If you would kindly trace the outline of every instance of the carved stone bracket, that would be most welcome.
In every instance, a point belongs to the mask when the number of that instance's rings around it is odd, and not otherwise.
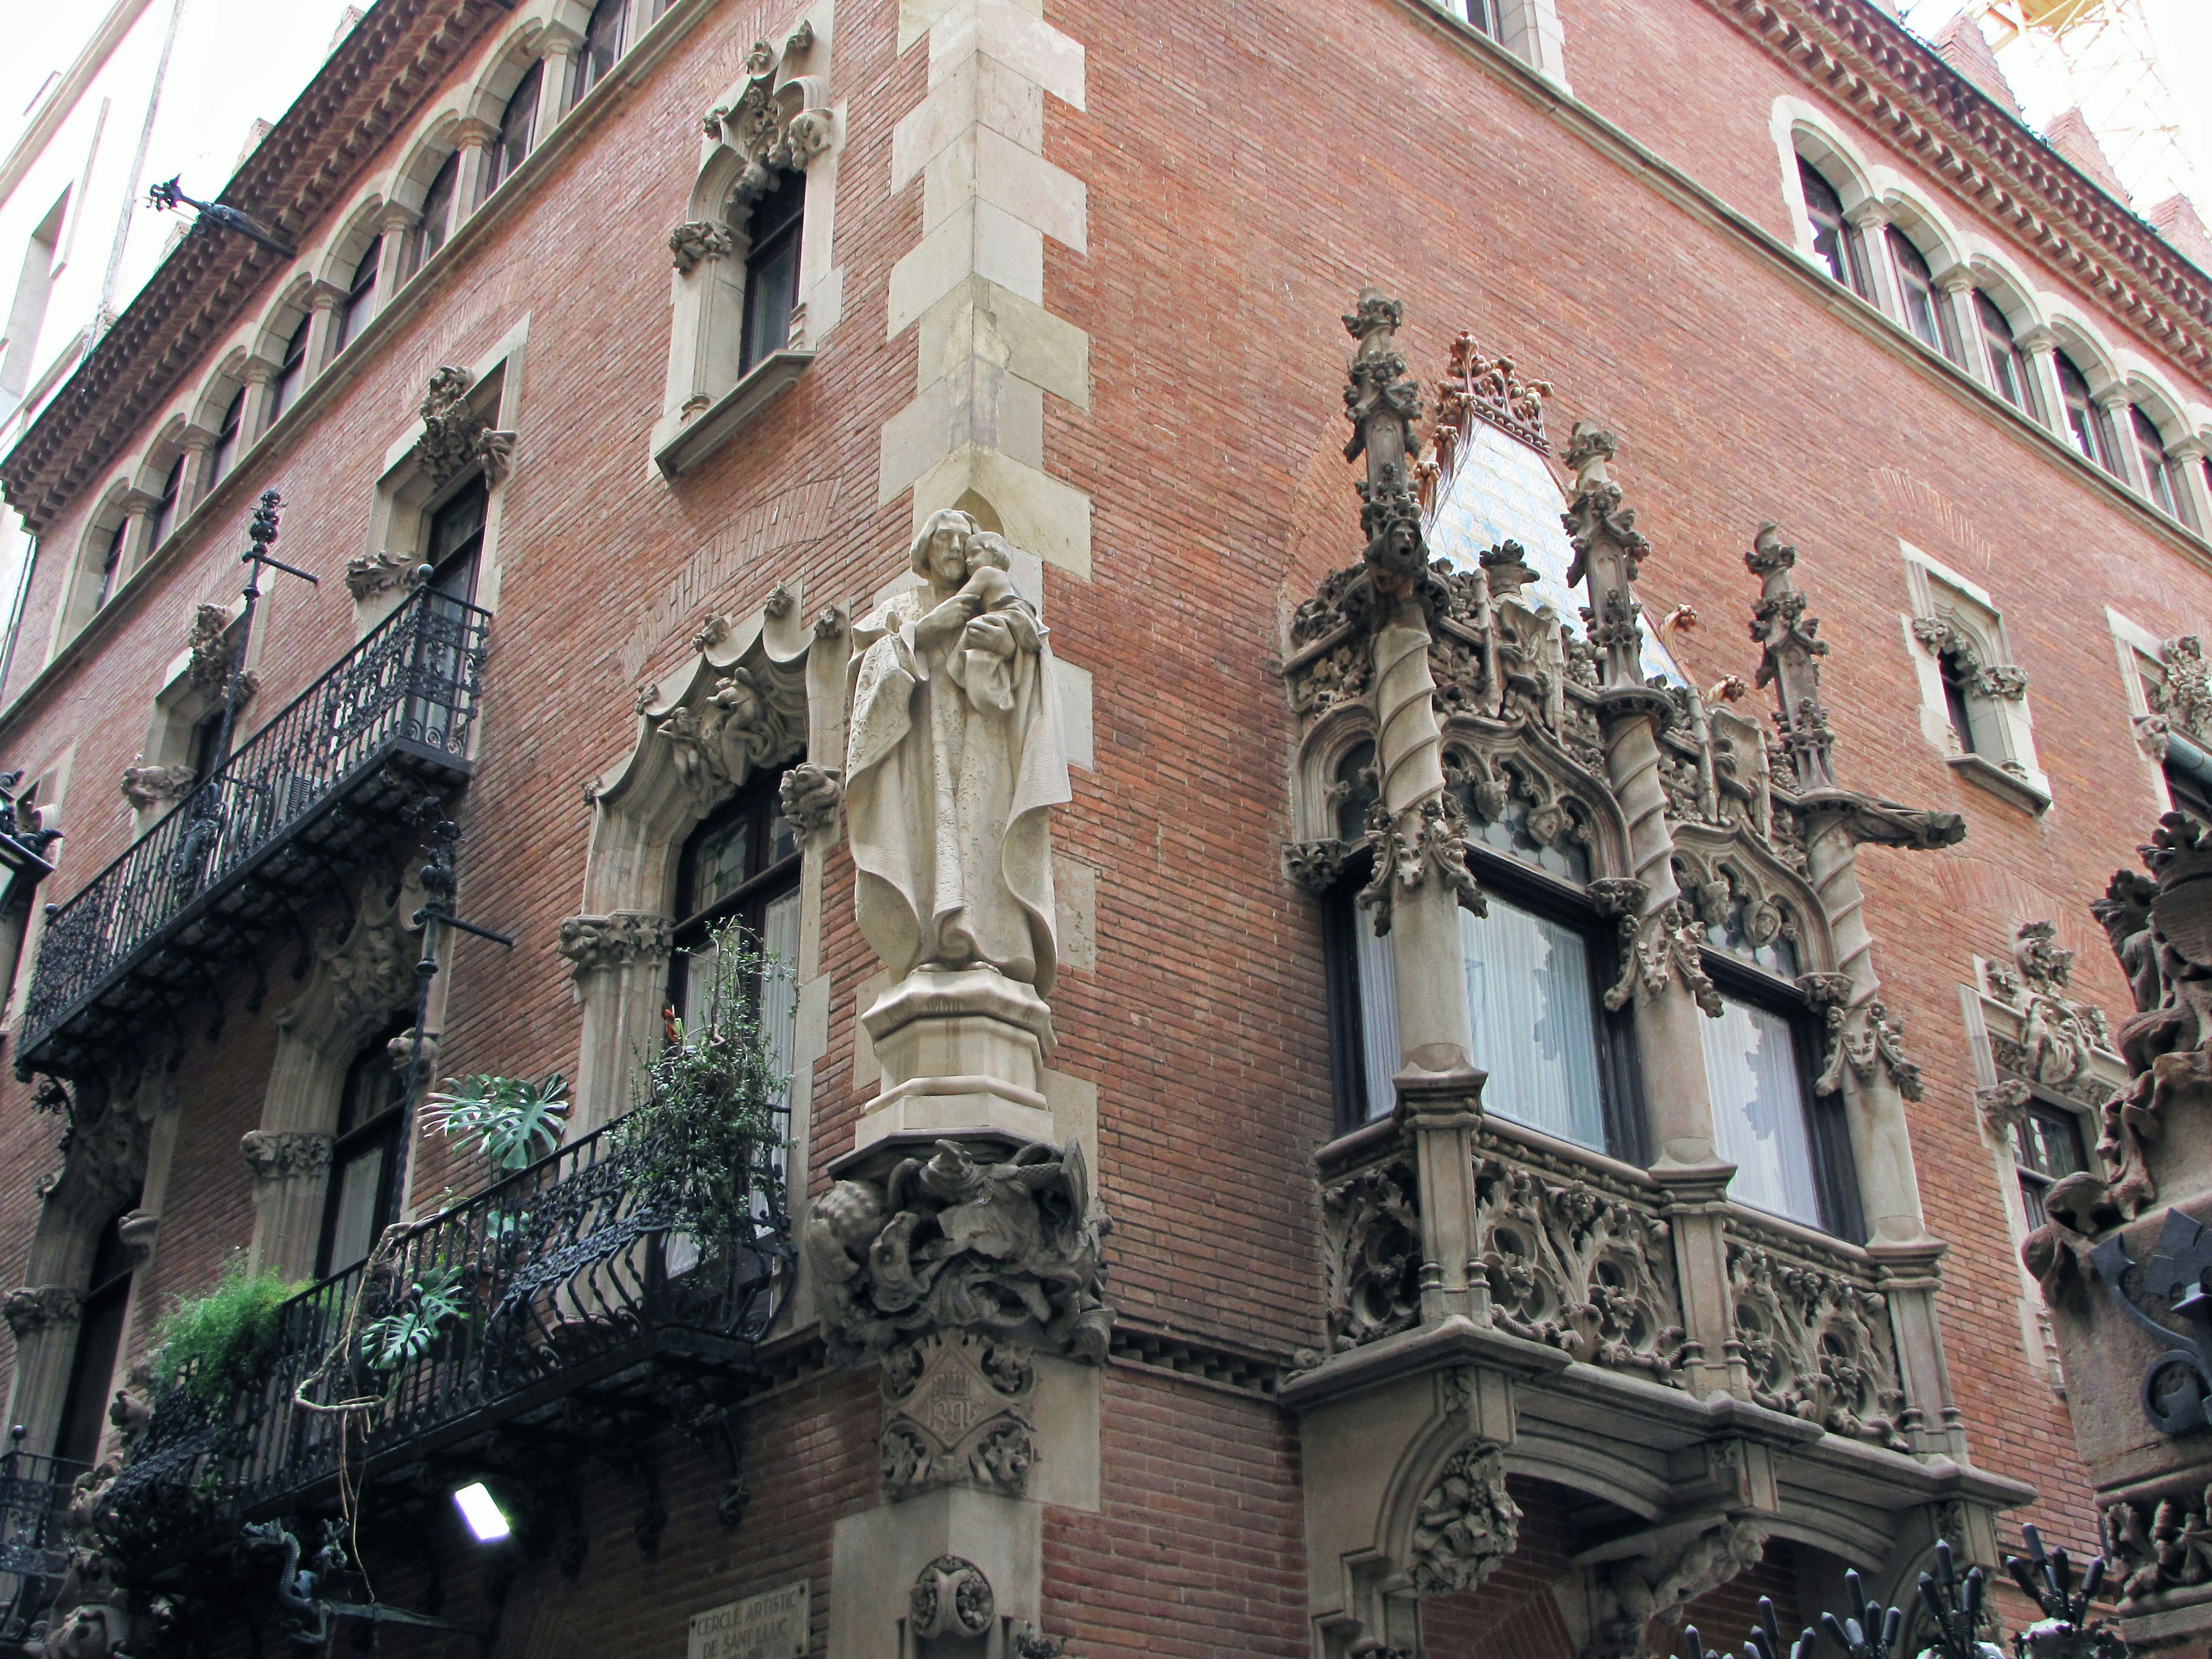
[[[973,1562],[950,1554],[933,1560],[921,1571],[908,1595],[908,1629],[916,1640],[932,1642],[950,1638],[972,1641],[988,1634],[997,1615],[994,1593],[988,1577]]]
[[[9,1291],[0,1303],[0,1313],[19,1342],[29,1335],[55,1326],[76,1325],[80,1316],[82,1293],[75,1288],[58,1285],[21,1287]]]
[[[331,1133],[300,1130],[278,1131],[256,1129],[246,1133],[240,1139],[240,1152],[256,1182],[325,1173],[331,1164],[335,1141]]]
[[[1026,1489],[1028,1471],[1037,1457],[1034,1404],[1036,1365],[1028,1348],[957,1329],[930,1334],[893,1349],[885,1358],[881,1377],[885,1419],[878,1449],[885,1496],[894,1501],[943,1486],[964,1485],[1018,1498]]]
[[[487,484],[496,485],[505,477],[517,434],[493,429],[469,404],[471,379],[467,370],[447,365],[438,369],[429,381],[419,411],[425,430],[415,447],[414,457],[434,485],[441,485],[472,465],[481,465]]]
[[[1692,1602],[1759,1563],[1769,1535],[1765,1526],[1755,1519],[1718,1522],[1707,1529],[1650,1553],[1595,1564],[1590,1570],[1592,1616],[1589,1636],[1579,1650],[1578,1659],[1640,1659],[1644,1655],[1672,1651],[1673,1625]]]
[[[780,803],[784,817],[793,824],[803,845],[832,837],[843,798],[840,769],[805,762],[793,766],[780,784]]]
[[[687,276],[701,263],[719,260],[730,255],[734,251],[734,240],[726,228],[711,222],[695,221],[681,223],[670,232],[667,241],[675,270]]]
[[[226,687],[234,659],[234,649],[228,636],[234,620],[231,612],[222,605],[204,604],[197,606],[187,639],[189,659],[185,674],[191,686],[204,694],[219,696]],[[247,670],[240,676],[239,703],[242,707],[258,690],[258,677]]]
[[[1986,1130],[2001,1142],[2008,1140],[2013,1130],[2025,1120],[2026,1109],[2034,1096],[2027,1085],[2015,1079],[2005,1079],[1994,1085],[1976,1089],[1974,1097],[1978,1112]]]
[[[1460,1449],[1448,1460],[1420,1503],[1414,1516],[1407,1564],[1413,1590],[1418,1596],[1441,1595],[1474,1589],[1517,1547],[1520,1510],[1507,1492],[1502,1447],[1476,1441]]]
[[[881,1178],[839,1180],[813,1205],[804,1236],[804,1255],[820,1297],[825,1339],[837,1363],[857,1364],[933,1332],[969,1331],[1097,1364],[1105,1358],[1113,1314],[1103,1298],[1104,1218],[1094,1212],[1081,1146],[1026,1146],[1000,1163],[946,1139],[927,1161],[905,1158]]]
[[[1600,915],[1614,919],[1622,969],[1617,981],[1603,995],[1606,1008],[1616,1012],[1628,1004],[1639,983],[1648,995],[1659,995],[1677,976],[1706,1016],[1718,1018],[1723,1011],[1720,995],[1704,964],[1704,940],[1693,904],[1681,898],[1647,920],[1639,915],[1648,891],[1644,883],[1629,878],[1603,878],[1589,884],[1588,892]]]
[[[353,599],[360,603],[392,591],[412,591],[422,567],[421,556],[411,552],[387,550],[356,556],[347,562],[343,580]]]
[[[123,773],[119,791],[134,810],[143,811],[180,799],[190,792],[197,779],[193,769],[181,766],[162,767],[143,765],[143,751]]]
[[[2024,923],[2015,933],[2012,964],[1988,963],[1984,976],[1987,992],[2013,1013],[2018,1028],[2014,1035],[1991,1032],[1991,1053],[2001,1073],[2075,1098],[2092,1109],[2100,1107],[2109,1091],[2100,1087],[2094,1074],[2094,1055],[2112,1050],[2114,1038],[2104,1012],[2071,994],[2070,979],[2074,954],[2056,945],[2056,924],[2045,921]]]
[[[556,951],[574,964],[574,977],[580,980],[592,973],[621,967],[635,962],[665,960],[672,947],[671,926],[666,917],[650,912],[624,911],[605,915],[580,915],[562,920]]]
[[[803,709],[794,709],[752,669],[737,665],[720,675],[699,707],[681,703],[655,721],[657,735],[673,744],[678,771],[694,797],[705,804],[719,799],[757,767],[774,764],[794,752],[803,744]]]
[[[2163,642],[2158,653],[2163,674],[2160,683],[2146,686],[2146,697],[2154,714],[2166,721],[2169,729],[2179,731],[2202,747],[2212,747],[2212,677],[2208,671],[2201,640],[2196,635],[2184,635]]]
[[[1358,896],[1359,904],[1371,912],[1376,934],[1388,934],[1395,896],[1417,890],[1433,876],[1454,895],[1459,907],[1478,915],[1486,915],[1486,902],[1467,862],[1467,824],[1454,797],[1448,794],[1433,797],[1401,816],[1395,826],[1379,804],[1370,814],[1364,843],[1373,853],[1371,878]]]

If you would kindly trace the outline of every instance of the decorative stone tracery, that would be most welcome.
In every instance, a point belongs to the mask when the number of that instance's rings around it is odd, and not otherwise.
[[[1733,1340],[1750,1373],[1752,1398],[1759,1404],[1845,1436],[1904,1452],[1906,1399],[1899,1382],[1886,1299],[1848,1274],[1796,1261],[1767,1246],[1731,1240],[1728,1251],[1729,1285],[1735,1304]]]

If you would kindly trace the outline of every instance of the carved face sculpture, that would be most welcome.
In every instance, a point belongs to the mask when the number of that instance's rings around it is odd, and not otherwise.
[[[946,586],[957,586],[966,580],[969,571],[966,536],[956,527],[949,525],[939,527],[930,538],[927,556],[930,576],[933,582]]]

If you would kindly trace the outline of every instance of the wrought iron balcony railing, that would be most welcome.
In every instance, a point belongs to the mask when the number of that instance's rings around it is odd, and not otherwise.
[[[791,1271],[790,1224],[779,1204],[758,1203],[717,1240],[682,1234],[666,1201],[643,1180],[641,1153],[615,1122],[408,1231],[395,1248],[314,1285],[283,1306],[278,1351],[264,1372],[228,1389],[200,1389],[183,1376],[154,1402],[149,1423],[106,1497],[109,1531],[125,1556],[149,1571],[229,1538],[238,1520],[289,1512],[337,1483],[341,1457],[365,1488],[388,1466],[417,1468],[428,1455],[458,1468],[494,1427],[527,1441],[532,1425],[580,1390],[605,1414],[624,1400],[656,1402],[646,1419],[664,1422],[668,1393],[726,1404],[741,1388]],[[377,1368],[378,1319],[430,1305],[423,1290],[447,1291],[455,1306],[422,1352],[386,1370]]]
[[[21,1642],[29,1626],[46,1607],[68,1565],[67,1523],[73,1481],[87,1469],[83,1464],[21,1450],[19,1443],[0,1456],[0,1641]]]
[[[156,826],[65,903],[50,911],[25,1009],[18,1071],[73,1073],[101,1047],[173,1019],[179,991],[222,994],[224,969],[238,963],[258,975],[266,934],[285,927],[307,939],[307,917],[368,842],[388,840],[391,823],[425,794],[465,779],[489,616],[475,606],[427,588],[418,592],[229,757]]]

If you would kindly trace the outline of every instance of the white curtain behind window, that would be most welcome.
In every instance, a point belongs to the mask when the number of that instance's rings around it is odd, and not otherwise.
[[[1741,1202],[1816,1226],[1821,1224],[1814,1182],[1804,1091],[1789,1022],[1767,1010],[1725,997],[1722,1018],[1699,1019],[1718,1154],[1738,1167],[1729,1195]]]
[[[1361,1013],[1360,1036],[1366,1086],[1368,1118],[1371,1121],[1389,1115],[1395,1108],[1394,1077],[1400,1066],[1401,1049],[1395,995],[1395,970],[1390,939],[1375,933],[1370,912],[1355,905],[1352,919]]]
[[[1489,1073],[1483,1096],[1485,1111],[1593,1149],[1605,1146],[1595,1025],[1585,942],[1578,933],[1491,895],[1486,916],[1459,913],[1475,1065]]]

